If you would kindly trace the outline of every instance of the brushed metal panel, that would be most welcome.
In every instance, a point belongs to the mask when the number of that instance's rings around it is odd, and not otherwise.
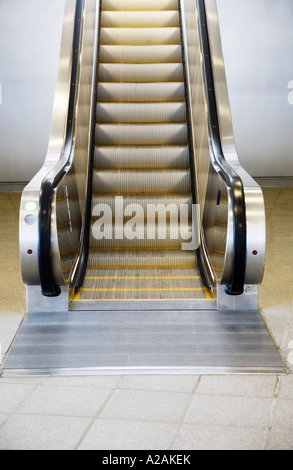
[[[81,374],[114,373],[194,373],[198,370],[201,374],[210,373],[246,373],[250,371],[257,373],[281,373],[285,370],[283,362],[269,333],[259,313],[255,312],[246,313],[242,312],[220,313],[216,311],[175,311],[97,312],[87,311],[58,314],[31,314],[26,317],[4,362],[2,370],[5,374],[22,373],[28,375],[38,374],[43,375]]]

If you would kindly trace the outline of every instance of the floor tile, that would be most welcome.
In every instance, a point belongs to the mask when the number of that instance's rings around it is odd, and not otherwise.
[[[195,376],[174,375],[170,376],[166,375],[154,375],[156,376],[148,375],[145,376],[141,375],[138,376],[133,375],[129,376],[124,376],[119,383],[118,388],[121,389],[131,389],[146,390],[161,391],[172,392],[191,393],[198,382],[199,377]]]
[[[154,450],[169,449],[177,429],[177,424],[163,423],[125,421],[98,419],[92,426],[79,447],[79,450],[101,450],[105,449],[118,450]]]
[[[205,395],[196,393],[192,398],[190,405],[186,413],[184,422],[187,423],[207,425],[217,425],[237,427],[253,427],[261,429],[266,429],[269,424],[269,418],[273,400],[266,398],[259,398],[245,397]]]
[[[268,436],[267,441],[265,448],[265,450],[293,450],[293,431],[271,431]]]
[[[16,388],[13,384],[6,383],[0,380],[0,412],[3,413],[14,412],[18,408],[22,401],[24,401],[33,391],[36,385],[22,384],[18,384]]]
[[[9,413],[0,413],[0,429],[1,427],[6,420],[7,420],[10,415]],[[1,432],[0,430],[0,434],[1,436]]]
[[[104,403],[111,390],[107,389],[63,386],[64,387],[39,385],[34,390],[21,405],[18,409],[18,413],[40,414],[47,415],[72,416],[93,417],[96,415]]]
[[[293,432],[293,396],[292,400],[282,399],[280,398],[278,399],[274,410],[272,422],[272,431],[287,431],[291,433]]]
[[[101,418],[107,418],[127,420],[142,421],[173,422],[181,422],[185,409],[191,397],[187,394],[164,392],[129,390],[116,390],[111,398],[101,413]]]
[[[110,375],[103,376],[97,375],[99,376],[62,376],[42,377],[38,380],[45,386],[49,386],[68,387],[82,387],[99,388],[110,389],[115,388],[121,379],[121,377],[117,375],[112,376]]]
[[[202,376],[200,382],[196,391],[197,393],[206,394],[229,395],[251,397],[273,397],[275,392],[276,380],[276,376],[242,376],[233,375],[229,376]]]
[[[280,385],[278,397],[282,399],[289,399],[293,400],[293,374],[287,376],[281,377],[280,381]]]
[[[34,415],[26,415],[16,414],[9,417],[6,423],[0,429],[0,450],[73,450],[78,443],[90,423],[90,419],[86,418],[80,418]]]
[[[231,427],[196,425],[185,424],[180,427],[178,436],[173,446],[174,450],[255,450],[259,450],[263,449],[266,432],[246,427],[241,428],[235,427]]]

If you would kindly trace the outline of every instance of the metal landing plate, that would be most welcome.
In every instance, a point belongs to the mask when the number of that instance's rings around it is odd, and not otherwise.
[[[285,366],[264,322],[259,312],[232,312],[179,310],[175,311],[71,311],[67,313],[47,313],[29,314],[25,318],[3,364],[2,371],[5,375],[78,375],[147,373],[190,374],[256,373],[285,373]]]

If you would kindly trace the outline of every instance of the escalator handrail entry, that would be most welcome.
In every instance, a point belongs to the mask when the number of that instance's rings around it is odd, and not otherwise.
[[[246,210],[244,190],[243,184],[241,179],[225,159],[222,147],[217,109],[216,93],[215,90],[212,64],[205,4],[205,0],[197,0],[198,4],[199,21],[203,52],[203,62],[205,73],[207,96],[209,111],[211,141],[215,159],[220,168],[219,175],[223,180],[227,186],[232,205],[233,217],[233,244],[234,251],[231,281],[226,287],[226,293],[230,295],[239,295],[243,293],[245,281],[247,252],[247,239]]]
[[[77,96],[78,80],[78,67],[81,43],[82,39],[82,20],[84,0],[76,0],[76,6],[73,45],[71,77],[71,84],[69,98],[69,103],[66,127],[64,146],[62,157],[62,167],[56,171],[56,168],[44,178],[41,185],[39,207],[39,238],[38,257],[40,282],[43,295],[49,297],[59,296],[61,292],[60,287],[54,283],[53,268],[51,246],[51,222],[53,197],[54,191],[67,173],[68,165],[70,162],[73,148],[75,121],[75,115]]]

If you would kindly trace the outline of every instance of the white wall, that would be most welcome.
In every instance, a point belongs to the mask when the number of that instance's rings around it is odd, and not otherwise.
[[[240,160],[243,166],[254,176],[268,177],[285,176],[293,176],[293,100],[292,91],[288,101],[290,90],[287,85],[293,80],[293,0],[217,0],[220,21],[221,33],[235,137]]]
[[[220,20],[236,143],[242,165],[255,177],[293,176],[293,105],[288,103],[288,83],[293,80],[293,0],[217,0]],[[0,82],[2,86],[2,103],[0,107],[0,182],[10,182],[29,181],[42,165],[46,155],[50,131],[52,110],[57,72],[64,5],[64,0],[0,0]]]
[[[51,118],[58,67],[64,7],[64,0],[0,0],[0,80],[2,91],[2,104],[0,104],[0,182],[24,182],[29,181],[42,165],[46,156],[51,124]]]

